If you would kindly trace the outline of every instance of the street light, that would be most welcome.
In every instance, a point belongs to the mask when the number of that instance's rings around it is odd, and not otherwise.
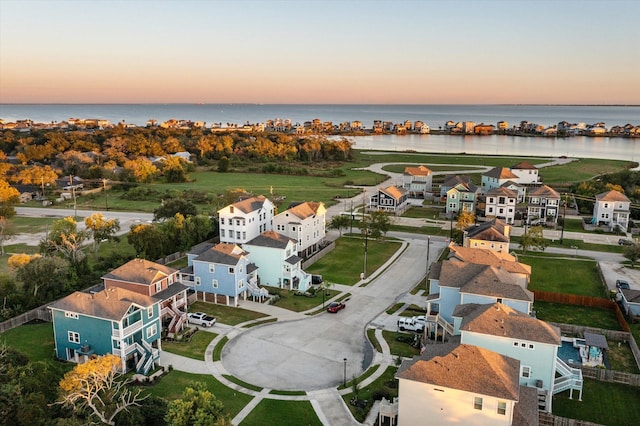
[[[346,375],[347,361],[347,357],[343,358],[344,366],[343,383],[343,387],[346,387]]]
[[[367,261],[368,241],[368,228],[365,228],[365,233],[364,252],[364,264],[363,275],[363,279],[366,279],[367,275]]]
[[[428,236],[427,256],[426,257],[426,268],[425,283],[425,287],[427,287],[428,279],[429,268],[430,246],[430,236]]]

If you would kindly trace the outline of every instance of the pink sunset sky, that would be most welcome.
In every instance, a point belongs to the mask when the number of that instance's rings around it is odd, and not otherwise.
[[[640,1],[619,1],[249,1],[32,1],[0,0],[0,103],[340,103],[459,104],[531,103],[540,104],[640,104],[640,24]]]

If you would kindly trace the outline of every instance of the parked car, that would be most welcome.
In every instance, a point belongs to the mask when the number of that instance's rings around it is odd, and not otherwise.
[[[210,327],[214,325],[216,321],[215,317],[209,316],[202,312],[197,312],[193,313],[188,313],[188,322],[194,324],[199,325],[205,327]]]
[[[630,246],[636,244],[631,240],[622,238],[618,240],[618,244],[621,245],[625,245]]]
[[[616,287],[619,289],[630,289],[630,286],[628,282],[624,280],[616,280]]]
[[[323,284],[323,279],[322,275],[314,275],[316,274],[312,275],[311,280],[312,285],[319,285]]]
[[[418,320],[413,317],[399,317],[397,324],[400,331],[407,331],[405,330],[412,331],[422,333],[425,327],[425,322]]]
[[[327,308],[327,312],[332,313],[336,313],[345,308],[346,307],[344,303],[340,302],[331,302]]]

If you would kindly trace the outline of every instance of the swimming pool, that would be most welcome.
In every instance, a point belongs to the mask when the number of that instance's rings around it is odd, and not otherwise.
[[[581,359],[579,349],[574,347],[572,342],[566,341],[562,341],[562,345],[559,348],[557,354],[559,358],[568,363],[579,365],[581,364]]]

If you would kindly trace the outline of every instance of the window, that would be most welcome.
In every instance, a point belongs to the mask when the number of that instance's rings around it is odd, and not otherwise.
[[[230,206],[230,213],[234,213],[234,206]]]
[[[221,234],[221,237],[225,237],[225,230],[223,229],[220,230]]]
[[[217,279],[213,279],[212,282],[212,287],[215,289],[219,288],[218,287],[218,281]]]
[[[483,400],[483,398],[479,397],[474,397],[474,409],[478,410],[482,410]]]
[[[234,267],[229,267],[229,272],[230,274],[234,274],[235,272],[235,271]]]
[[[80,343],[80,336],[78,332],[70,331],[68,331],[68,341],[72,343]]]
[[[241,264],[239,267],[239,272],[242,273],[243,271],[243,267]]]
[[[158,282],[155,284],[155,288],[156,292],[160,292],[162,289],[162,282]]]
[[[148,318],[152,318],[153,316],[153,307],[148,307],[147,310],[147,316]]]
[[[220,218],[220,224],[223,225],[225,224],[225,220],[224,218]]]
[[[506,411],[507,403],[503,401],[499,401],[498,404],[497,410],[497,414],[502,415],[506,415]]]
[[[526,378],[530,378],[532,373],[531,371],[531,367],[527,366],[521,366],[521,377]]]
[[[195,277],[195,283],[197,286],[201,285],[201,278],[199,277]]]
[[[209,265],[209,271],[210,273],[214,273],[215,271],[215,265],[211,263]]]
[[[519,345],[520,344],[516,341],[514,341],[513,344],[514,347],[518,347]]]
[[[154,323],[154,324],[146,328],[146,335],[147,339],[148,339],[157,334],[157,323]]]
[[[501,304],[503,303],[503,299],[501,298],[497,298],[496,302]]]
[[[237,288],[240,289],[244,286],[244,284],[243,280],[239,280],[237,284]]]
[[[530,344],[529,343],[528,348],[533,350],[534,348],[534,344]]]
[[[78,313],[70,312],[65,312],[65,316],[66,318],[79,319],[79,315]]]

